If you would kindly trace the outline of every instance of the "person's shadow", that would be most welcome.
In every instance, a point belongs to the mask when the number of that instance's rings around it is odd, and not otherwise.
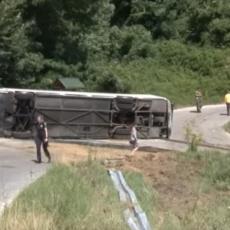
[[[220,116],[228,116],[228,114],[226,113],[221,113]]]
[[[192,113],[202,113],[200,112],[195,111],[197,110],[192,110],[192,111],[189,112]]]
[[[37,164],[43,163],[38,161],[38,160],[33,160],[31,161]]]

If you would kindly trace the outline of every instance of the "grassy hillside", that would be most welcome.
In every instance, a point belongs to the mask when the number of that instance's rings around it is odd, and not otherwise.
[[[147,213],[154,229],[161,230],[206,230],[215,229],[228,230],[230,223],[230,214],[229,210],[230,198],[229,199],[230,191],[230,156],[215,152],[190,152],[179,154],[172,153],[156,154],[157,156],[151,158],[151,155],[146,156],[145,162],[142,158],[132,160],[132,167],[133,171],[126,171],[126,175],[127,183],[133,188],[142,207]]]
[[[230,220],[230,155],[216,152],[189,152],[185,153],[165,152],[158,152],[148,153],[139,151],[135,157],[124,157],[129,151],[104,148],[94,148],[93,156],[88,155],[91,150],[83,146],[73,149],[66,146],[63,151],[56,153],[60,162],[65,162],[65,165],[56,165],[47,174],[21,193],[11,208],[7,209],[0,221],[1,230],[57,230],[61,229],[70,230],[92,230],[105,230],[110,229],[119,230],[128,229],[123,219],[123,212],[128,204],[121,204],[110,178],[106,172],[106,168],[98,163],[98,159],[116,159],[123,156],[122,163],[115,164],[106,167],[117,167],[124,173],[127,183],[134,191],[141,206],[146,213],[153,229],[162,230],[207,230],[214,229],[229,230]],[[59,157],[60,152],[64,155]]]
[[[155,44],[148,47],[145,58],[141,57],[133,56],[130,54],[118,62],[114,61],[108,63],[100,62],[94,65],[93,69],[96,75],[101,75],[104,80],[109,82],[107,78],[115,78],[110,83],[114,86],[114,80],[117,85],[117,89],[120,90],[124,89],[128,92],[137,93],[146,93],[155,94],[167,97],[177,104],[182,105],[194,104],[194,93],[197,88],[201,89],[203,93],[205,103],[216,103],[223,102],[223,98],[229,87],[230,81],[230,76],[229,72],[230,68],[228,55],[230,50],[217,49],[208,47],[204,48],[192,45],[186,45],[176,41],[166,41],[164,42],[158,42]],[[93,81],[92,84],[97,84],[100,91],[101,81],[97,82]]]
[[[12,208],[8,209],[0,220],[1,230],[52,230],[58,230],[62,229],[71,230],[77,230],[90,229],[94,230],[111,229],[115,230],[120,229],[126,229],[126,225],[123,219],[121,206],[117,194],[114,189],[111,181],[102,167],[95,163],[91,164],[85,163],[75,167],[60,165],[53,167],[44,177],[40,179],[22,193],[13,204]]]

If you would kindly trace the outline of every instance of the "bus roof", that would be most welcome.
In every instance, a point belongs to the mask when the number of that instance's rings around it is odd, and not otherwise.
[[[60,95],[61,96],[73,96],[77,97],[77,96],[81,97],[98,98],[105,98],[112,99],[118,97],[130,97],[138,99],[160,99],[169,101],[168,100],[168,99],[164,97],[148,94],[128,94],[106,93],[86,92],[82,92],[68,91],[64,91],[46,90],[26,89],[6,88],[0,88],[0,93],[18,92],[25,93],[32,93],[40,95],[44,95],[56,96]]]

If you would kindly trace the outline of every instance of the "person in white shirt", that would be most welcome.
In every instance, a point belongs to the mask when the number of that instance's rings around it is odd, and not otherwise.
[[[135,153],[139,148],[137,134],[137,132],[135,124],[132,124],[130,127],[130,138],[129,143],[131,144],[132,148],[131,155],[133,156]]]

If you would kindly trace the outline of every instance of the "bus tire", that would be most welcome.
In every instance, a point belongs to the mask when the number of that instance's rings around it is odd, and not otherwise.
[[[5,106],[5,111],[7,114],[11,114],[11,115],[15,113],[17,108],[16,104],[12,102],[8,102],[10,103],[6,103]]]
[[[10,93],[8,94],[6,94],[2,102],[2,107],[3,107],[6,114],[13,114],[15,113],[17,108],[16,103],[17,101],[15,99],[14,94]]]
[[[30,139],[32,136],[32,132],[30,131],[21,132],[19,131],[14,131],[13,133],[12,131],[12,136],[17,139]]]
[[[12,131],[6,130],[3,131],[3,136],[7,138],[13,137],[12,136]]]
[[[11,130],[15,124],[15,118],[13,116],[9,116],[5,118],[3,122],[3,126],[5,130]]]
[[[4,131],[2,127],[0,129],[0,137],[4,137]]]

